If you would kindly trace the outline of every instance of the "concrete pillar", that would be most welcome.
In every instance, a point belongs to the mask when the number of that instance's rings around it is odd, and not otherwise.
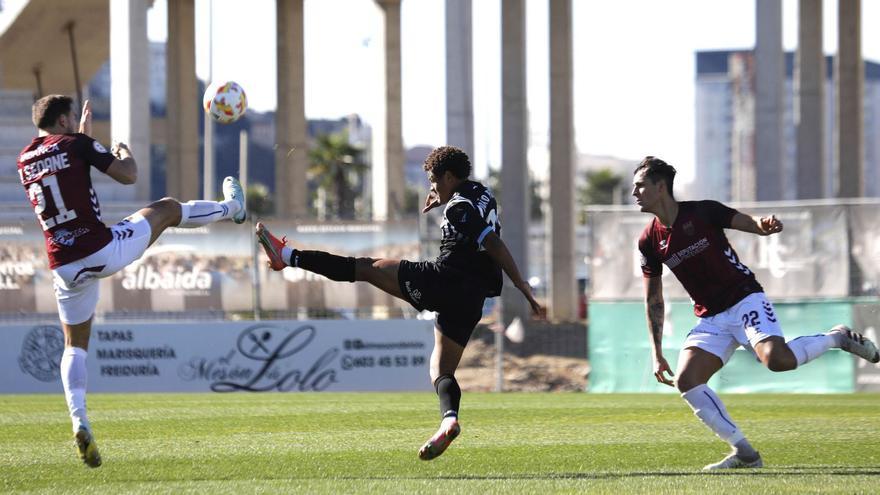
[[[473,162],[474,153],[473,106],[472,29],[472,0],[446,0],[446,120],[447,124],[446,143],[460,148],[466,152]]]
[[[275,169],[276,173],[275,188],[275,210],[278,215],[297,219],[304,218],[307,213],[307,201],[306,172],[308,164],[308,146],[306,120],[304,106],[304,25],[303,0],[276,0],[277,18],[277,92]]]
[[[147,10],[151,2],[147,0],[112,0],[110,6],[111,110],[111,135],[113,140],[127,143],[131,149],[138,164],[138,180],[135,186],[135,200],[143,202],[151,200],[150,183],[150,143],[149,70],[150,55],[147,34]]]
[[[177,0],[168,3],[168,35],[166,47],[167,59],[167,95],[166,116],[167,142],[166,165],[166,190],[168,195],[185,201],[200,198],[199,177],[198,121],[201,97],[198,93],[198,86],[195,68],[195,27],[194,0]]]
[[[822,0],[799,0],[798,47],[795,63],[794,92],[794,122],[796,130],[796,174],[798,199],[814,199],[823,197],[825,189],[825,111],[824,113],[826,68],[822,42],[823,38],[822,21]]]
[[[838,5],[838,52],[835,58],[835,105],[836,111],[834,139],[837,168],[836,197],[861,197],[864,193],[863,165],[864,159],[863,126],[863,96],[864,66],[861,50],[861,0],[839,0]]]
[[[383,55],[380,59],[380,87],[383,92],[381,101],[384,101],[373,129],[372,142],[372,193],[373,219],[380,220],[398,218],[402,212],[405,188],[404,173],[404,158],[402,136],[401,69],[401,57],[400,0],[375,0],[383,15],[383,28],[381,32],[379,44]]]
[[[549,289],[550,317],[555,320],[573,321],[577,319],[577,293],[574,240],[575,207],[574,194],[574,165],[573,80],[572,5],[572,0],[551,0],[549,4],[550,13],[549,20],[550,135],[550,196],[549,229],[551,272]]]
[[[777,200],[782,199],[782,160],[785,68],[782,44],[782,9],[781,0],[756,0],[757,27],[756,31],[755,70],[756,79],[755,128],[756,199],[760,201]]]
[[[526,41],[525,0],[505,0],[501,6],[501,68],[502,148],[500,221],[502,225],[502,236],[523,277],[529,278],[528,251],[528,217],[529,209],[527,153],[528,133],[528,119],[526,101]],[[522,294],[504,277],[505,286],[502,296],[502,319],[506,325],[515,317],[526,319],[529,314],[529,306]]]
[[[754,82],[755,78],[754,63],[754,58],[746,54],[734,52],[728,56],[729,75],[731,82],[733,122],[731,132],[731,183],[730,198],[734,201],[755,201],[756,183],[755,148],[755,101]]]

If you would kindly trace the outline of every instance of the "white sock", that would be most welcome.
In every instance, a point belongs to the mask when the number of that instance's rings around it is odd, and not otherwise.
[[[298,266],[293,264],[291,259],[293,251],[293,249],[288,246],[283,246],[281,253],[282,260],[289,266]]]
[[[746,437],[732,420],[727,412],[723,403],[717,395],[706,384],[702,384],[689,390],[681,395],[693,410],[695,415],[719,437],[734,448]]]
[[[87,417],[86,406],[87,370],[86,365],[87,351],[77,347],[66,347],[62,355],[60,366],[61,377],[67,403],[73,426],[74,434],[82,426],[91,430]]]
[[[837,336],[842,335],[838,332],[832,332],[832,333],[798,337],[787,342],[787,344],[796,357],[798,366],[802,365],[822,355],[831,348],[839,347]]]
[[[231,217],[239,212],[241,206],[238,201],[228,200],[220,202],[201,200],[195,200],[181,203],[181,220],[177,227],[186,228],[193,228],[205,225]]]

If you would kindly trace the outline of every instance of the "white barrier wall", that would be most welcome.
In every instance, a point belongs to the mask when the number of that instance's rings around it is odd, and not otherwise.
[[[100,324],[93,327],[87,364],[89,392],[153,392],[376,391],[431,390],[428,366],[433,343],[433,322],[421,320],[317,320],[309,321],[223,322],[144,324]],[[59,364],[64,341],[59,325],[22,325],[2,327],[4,345],[0,349],[0,393],[61,393]]]

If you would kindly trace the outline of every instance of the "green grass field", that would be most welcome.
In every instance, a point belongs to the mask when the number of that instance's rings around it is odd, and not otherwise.
[[[763,455],[766,469],[706,475],[699,468],[722,457],[728,448],[701,424],[677,395],[592,395],[581,393],[545,394],[465,394],[462,406],[462,434],[442,457],[426,463],[415,456],[421,443],[433,433],[439,421],[435,396],[426,393],[214,394],[93,394],[88,404],[105,465],[92,471],[75,456],[63,396],[59,395],[3,396],[0,407],[0,492],[161,493],[265,493],[288,492],[325,493],[637,493],[877,493],[880,489],[880,395],[725,395],[728,409]]]

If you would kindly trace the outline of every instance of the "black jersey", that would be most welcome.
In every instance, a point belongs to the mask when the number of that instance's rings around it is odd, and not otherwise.
[[[490,298],[499,295],[501,287],[501,269],[482,248],[482,243],[488,233],[493,232],[500,236],[501,226],[498,217],[496,200],[490,191],[483,185],[474,181],[464,181],[453,193],[443,212],[442,233],[440,252],[436,262],[441,265],[453,267],[479,279],[488,289]]]

